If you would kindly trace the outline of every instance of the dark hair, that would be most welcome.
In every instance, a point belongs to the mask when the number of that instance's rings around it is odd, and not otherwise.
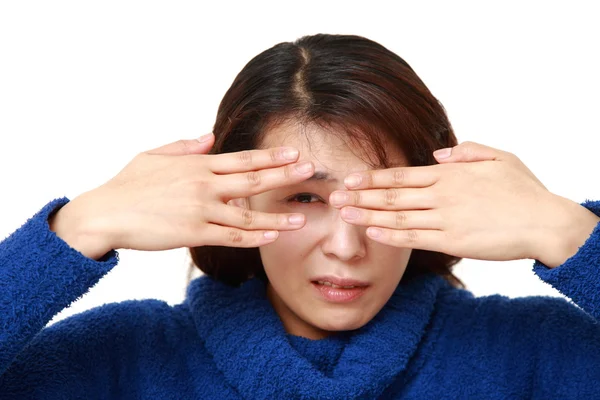
[[[294,42],[280,43],[254,57],[239,73],[221,101],[213,131],[216,140],[210,154],[236,152],[260,147],[262,137],[271,128],[279,123],[290,120],[342,130],[348,142],[370,150],[378,160],[371,160],[371,164],[388,167],[385,143],[391,140],[404,155],[410,167],[437,164],[432,154],[436,149],[454,146],[458,144],[443,106],[432,94],[410,66],[401,58],[378,43],[359,36],[318,34],[301,38]],[[240,248],[217,246],[203,246],[189,249],[193,263],[205,273],[227,284],[237,286],[254,276],[267,280],[258,248]],[[452,273],[451,268],[462,259],[442,253],[414,249],[402,280],[408,280],[427,271],[444,276],[453,286],[464,287],[463,283]]]

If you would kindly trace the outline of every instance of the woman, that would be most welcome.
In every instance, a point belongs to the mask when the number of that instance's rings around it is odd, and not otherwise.
[[[213,132],[197,141],[184,140],[139,154],[114,179],[72,200],[55,199],[0,244],[1,286],[0,392],[3,398],[278,398],[327,399],[416,398],[576,398],[600,394],[600,324],[600,297],[596,295],[600,282],[600,202],[587,201],[581,205],[549,192],[515,155],[472,142],[458,144],[443,108],[404,60],[373,41],[354,36],[317,35],[274,46],[254,58],[241,71],[221,102]],[[189,246],[195,264],[207,274],[190,282],[185,302],[173,307],[156,299],[103,305],[42,329],[51,318],[83,294],[118,263],[116,249],[161,250]],[[534,272],[577,303],[583,310],[559,298],[535,297],[511,299],[502,296],[474,297],[450,271],[462,257],[490,260],[535,259]]]

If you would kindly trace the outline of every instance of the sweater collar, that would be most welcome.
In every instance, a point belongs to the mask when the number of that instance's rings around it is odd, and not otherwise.
[[[415,352],[433,312],[438,290],[449,285],[442,277],[429,274],[417,277],[406,283],[401,281],[390,299],[378,314],[364,326],[335,338],[312,341],[288,335],[266,296],[265,284],[259,278],[253,278],[236,289],[205,275],[193,280],[188,287],[186,299],[199,334],[218,368],[223,374],[227,382],[247,398],[376,398],[405,369],[410,358]],[[301,348],[317,351],[322,346],[323,350],[336,349],[335,360],[304,357]],[[313,364],[335,362],[335,366]]]

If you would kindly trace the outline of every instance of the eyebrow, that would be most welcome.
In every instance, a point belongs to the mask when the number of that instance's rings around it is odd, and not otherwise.
[[[332,175],[325,171],[319,170],[317,170],[312,176],[304,181],[302,182],[315,182],[324,181],[336,183],[338,182],[338,179],[332,176]],[[405,164],[401,163],[391,163],[390,168],[405,166]]]
[[[334,182],[338,182],[338,180],[332,176],[327,172],[323,171],[315,171],[315,173],[309,178],[305,181],[323,181]]]

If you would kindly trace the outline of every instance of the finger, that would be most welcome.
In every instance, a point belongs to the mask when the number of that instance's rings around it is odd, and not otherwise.
[[[146,154],[163,155],[179,155],[202,154],[207,154],[214,143],[214,135],[212,134],[205,135],[197,139],[187,140],[180,140],[145,152]]]
[[[234,206],[223,205],[216,208],[209,218],[209,222],[221,225],[234,227],[249,230],[255,230],[259,229],[266,230],[294,230],[303,227],[305,223],[305,218],[304,214],[294,213],[295,214],[273,213],[267,213]]]
[[[495,148],[478,143],[469,141],[466,141],[454,147],[436,150],[433,154],[436,159],[439,163],[458,162],[470,162],[481,161],[506,160],[512,154]]]
[[[429,191],[423,188],[417,189],[412,188],[404,189],[389,188],[385,189],[338,191],[332,192],[329,198],[330,204],[336,208],[340,208],[344,206],[353,206],[362,208],[382,210],[406,210],[411,209],[415,210],[424,209],[430,209],[435,207],[434,200]]]
[[[363,209],[351,207],[345,207],[341,209],[341,216],[346,222],[357,225],[372,226],[394,229],[442,229],[442,220],[438,213],[432,210],[408,211],[384,211]]]
[[[400,247],[424,250],[438,252],[444,252],[443,245],[446,239],[444,231],[438,230],[399,230],[375,227],[369,227],[366,231],[368,236],[372,239],[380,243],[396,247]]]
[[[214,174],[228,174],[252,171],[268,168],[276,167],[297,161],[299,154],[298,149],[291,147],[279,147],[275,148],[256,150],[247,150],[239,152],[217,154],[210,157],[208,161],[208,167]]]
[[[206,224],[202,233],[204,238],[203,245],[223,246],[232,247],[241,247],[245,248],[256,247],[271,243],[275,241],[279,235],[278,231],[265,231],[263,230],[249,231],[231,227],[227,227],[213,224]]]
[[[311,161],[303,162],[270,169],[218,176],[219,182],[217,186],[218,195],[228,200],[231,198],[246,197],[284,186],[299,183],[311,177],[314,173],[314,165]]]
[[[400,167],[376,170],[372,170],[358,173],[353,173],[347,176],[344,181],[346,187],[353,190],[360,189],[390,188],[393,187],[424,187],[431,186],[439,180],[440,173],[438,172],[438,168],[435,166],[405,167]]]

